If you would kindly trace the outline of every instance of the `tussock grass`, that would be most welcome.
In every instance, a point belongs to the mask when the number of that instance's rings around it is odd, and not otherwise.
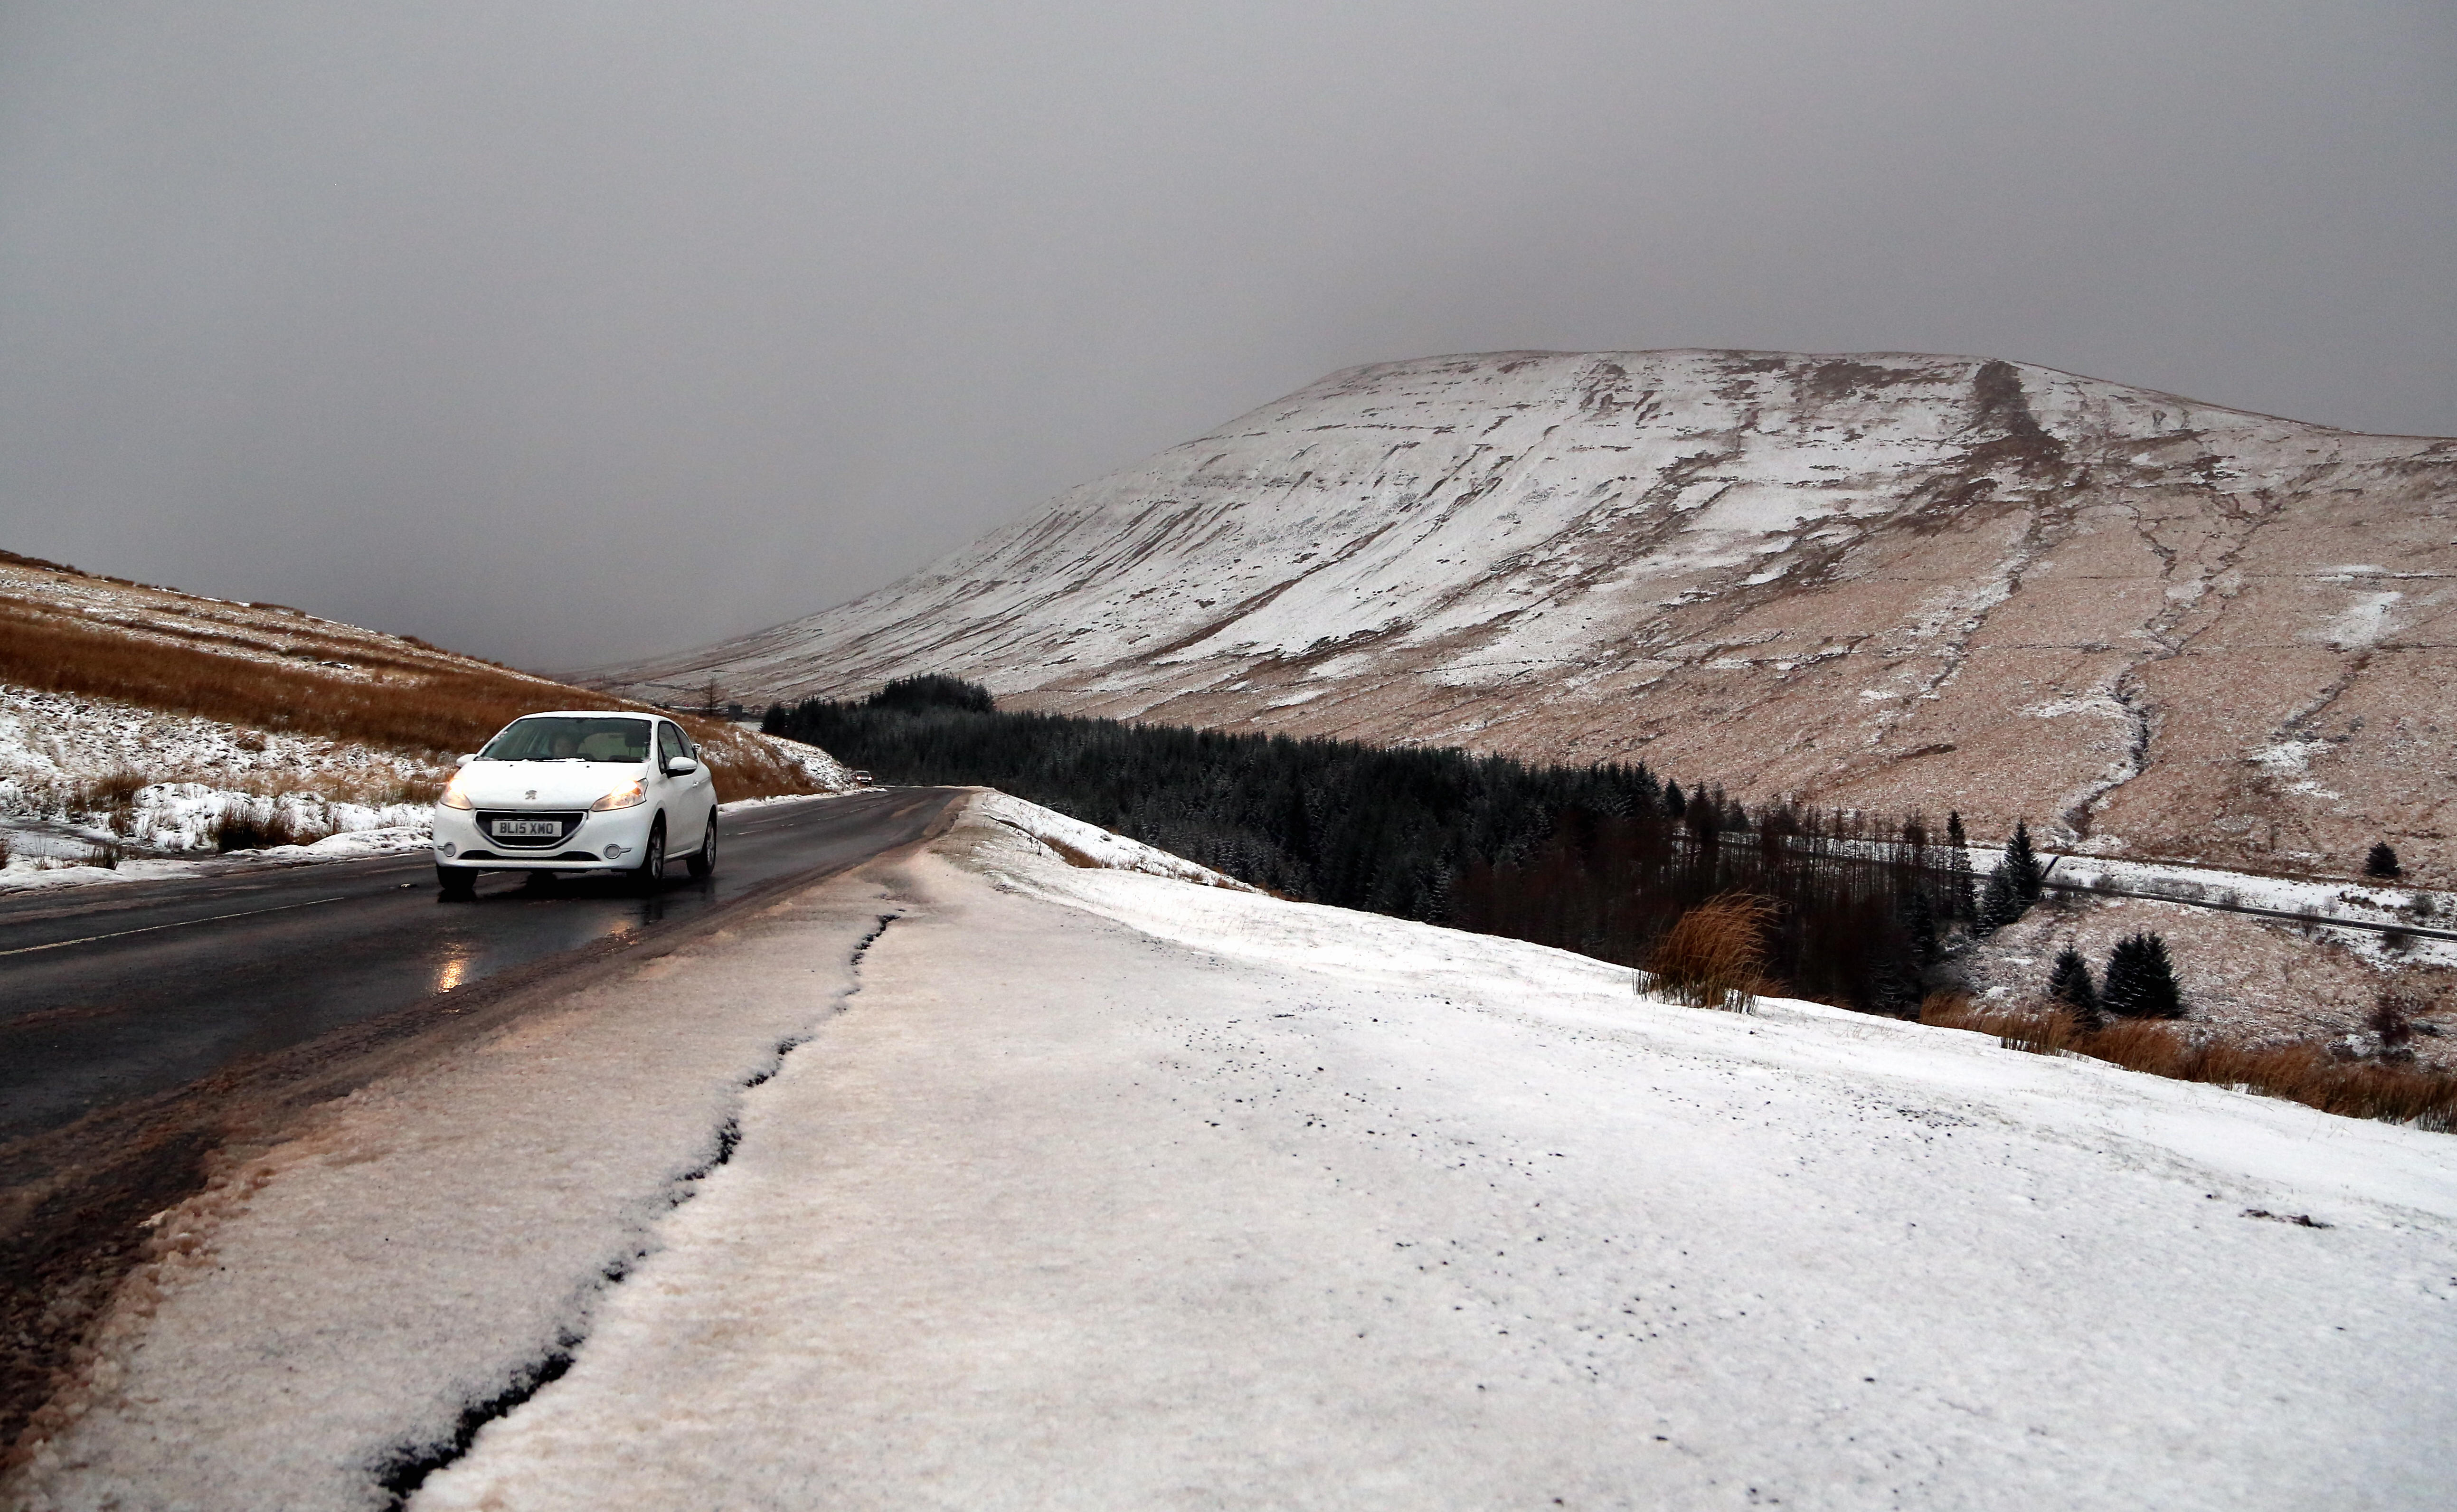
[[[149,623],[142,636],[106,620],[51,610],[21,598],[0,594],[0,680],[43,692],[105,698],[249,727],[367,745],[437,765],[473,750],[518,715],[557,707],[640,709],[647,706],[451,656],[383,653],[359,641],[288,646],[284,657],[267,656],[264,642],[217,631],[169,632]],[[817,791],[799,770],[730,724],[677,715],[702,749],[723,799],[771,797]],[[132,778],[135,787],[165,778],[129,772],[101,779]],[[347,659],[346,675],[320,665],[322,659]],[[127,805],[89,799],[83,806],[102,812]]]
[[[149,784],[150,779],[143,773],[122,766],[81,784],[77,796],[80,805],[93,812],[125,809],[133,805],[140,790]]]
[[[209,838],[216,851],[222,853],[309,843],[325,837],[299,826],[278,802],[259,817],[252,804],[225,810],[213,823]]]
[[[2043,1002],[1998,1008],[1981,1008],[1958,994],[1933,994],[1923,1006],[1921,1022],[1996,1036],[2004,1046],[2037,1053],[2083,1056],[2170,1079],[2212,1084],[2295,1101],[2334,1114],[2405,1123],[2441,1131],[2457,1131],[2457,1075],[2425,1067],[2351,1059],[2314,1044],[2251,1045],[2166,1021],[2117,1020],[2096,1031],[2082,1027],[2070,1014]]]
[[[1765,935],[1777,910],[1770,899],[1728,892],[1685,910],[1658,942],[1646,963],[1656,992],[1690,1006],[1747,1012],[1754,1005],[1755,996],[1765,989]]]

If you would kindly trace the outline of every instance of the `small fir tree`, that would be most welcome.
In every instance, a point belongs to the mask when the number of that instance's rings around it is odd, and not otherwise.
[[[1910,889],[1903,910],[1904,922],[1913,960],[1922,970],[1934,964],[1939,956],[1936,918],[1926,887],[1915,885]]]
[[[1978,904],[1972,932],[1984,938],[2019,919],[2026,908],[2008,866],[2000,865],[1991,874],[1985,892]]]
[[[2426,1005],[2416,994],[2385,987],[2377,996],[2374,1007],[2364,1023],[2376,1038],[2378,1059],[2393,1062],[2411,1062],[2414,1058],[2412,1042],[2417,1031],[2417,1013]]]
[[[2098,995],[2088,962],[2075,946],[2068,944],[2056,957],[2051,975],[2049,989],[2050,996],[2072,1014],[2077,1023],[2088,1030],[2101,1026],[2102,1019]]]
[[[1969,856],[1967,836],[1958,811],[1950,812],[1948,830],[1948,877],[1946,913],[1949,920],[1973,923],[1977,916],[1977,896],[1972,866]]]
[[[2037,901],[2042,890],[2044,874],[2036,858],[2025,820],[2017,820],[2016,828],[2005,850],[2002,866],[2011,873],[2011,880],[2015,892],[2025,905]]]
[[[2402,866],[2394,849],[2385,841],[2375,842],[2368,852],[2364,870],[2366,877],[2384,880],[2394,880],[2402,877]]]
[[[1666,779],[1663,788],[1663,811],[1668,818],[1681,818],[1685,813],[1687,804],[1679,783],[1675,780]]]
[[[2156,933],[2144,932],[2126,937],[2114,947],[2103,979],[2099,999],[2106,1011],[2125,1018],[2184,1018],[2186,1011],[2163,939]]]

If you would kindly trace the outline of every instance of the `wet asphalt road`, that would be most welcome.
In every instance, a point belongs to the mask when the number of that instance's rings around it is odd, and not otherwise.
[[[609,877],[566,880],[541,890],[509,874],[485,877],[473,902],[441,901],[425,855],[155,881],[56,889],[0,899],[0,1142],[55,1129],[97,1108],[185,1086],[231,1063],[292,1046],[506,970],[611,941],[638,939],[784,880],[825,876],[918,839],[953,795],[949,789],[892,789],[742,811],[723,819],[718,873],[705,882],[689,880],[678,863],[661,891],[644,898]]]

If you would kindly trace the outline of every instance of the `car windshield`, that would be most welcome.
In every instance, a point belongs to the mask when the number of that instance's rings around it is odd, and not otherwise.
[[[508,761],[565,760],[633,764],[649,759],[650,722],[639,718],[547,715],[516,719],[480,753],[483,759]]]

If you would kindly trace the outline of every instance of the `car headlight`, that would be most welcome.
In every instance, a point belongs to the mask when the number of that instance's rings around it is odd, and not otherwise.
[[[618,810],[639,805],[647,800],[648,795],[644,779],[636,779],[609,793],[590,805],[592,813]]]
[[[437,801],[441,806],[460,810],[471,810],[474,806],[464,791],[462,774],[456,773],[446,783]]]

